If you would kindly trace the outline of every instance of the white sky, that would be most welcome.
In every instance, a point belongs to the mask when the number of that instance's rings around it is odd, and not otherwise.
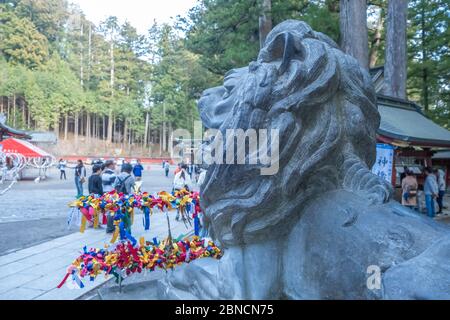
[[[80,6],[86,17],[97,25],[109,16],[117,16],[122,23],[127,20],[137,29],[140,34],[145,34],[156,18],[158,23],[169,22],[178,15],[185,15],[195,4],[198,0],[68,0],[71,2]]]

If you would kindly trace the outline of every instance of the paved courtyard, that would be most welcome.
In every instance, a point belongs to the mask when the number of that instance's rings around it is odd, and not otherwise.
[[[60,181],[58,170],[52,169],[47,180],[37,183],[33,181],[20,181],[7,193],[0,198],[0,256],[8,253],[76,232],[76,230],[67,230],[66,223],[69,208],[67,204],[75,198],[76,193],[73,170],[67,170],[67,181]],[[164,190],[171,190],[173,175],[173,169],[171,170],[169,178],[165,178],[162,168],[157,165],[145,166],[143,185],[143,190],[153,192]],[[87,172],[91,172],[89,166]]]
[[[104,229],[95,230],[89,229],[83,234],[79,233],[76,229],[68,231],[66,227],[67,203],[73,199],[74,189],[70,182],[61,182],[55,178],[55,172],[50,174],[50,179],[37,185],[32,182],[22,182],[15,186],[14,190],[7,195],[1,207],[0,237],[3,253],[0,253],[0,299],[76,299],[84,295],[90,290],[103,284],[108,280],[100,275],[95,282],[90,282],[88,278],[83,280],[86,287],[83,289],[75,288],[68,283],[60,289],[55,288],[66,274],[67,268],[79,253],[83,246],[94,247],[102,247],[109,242],[111,235],[107,235]],[[142,214],[137,212],[132,230],[135,237],[145,236],[146,240],[155,237],[161,239],[167,236],[167,221],[164,214],[154,214],[151,219],[151,227],[150,231],[145,231],[142,224]],[[157,166],[153,166],[144,175],[143,189],[150,192],[154,192],[171,189],[172,177],[165,179],[162,169]],[[176,222],[172,213],[171,218],[172,234],[176,236],[189,234],[193,231],[186,228],[182,222]],[[3,210],[9,207],[13,210]],[[30,229],[34,235],[29,235]],[[29,239],[35,239],[34,244]]]

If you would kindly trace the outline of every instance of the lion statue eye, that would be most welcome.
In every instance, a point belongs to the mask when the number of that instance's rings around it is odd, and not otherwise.
[[[234,83],[233,85],[229,84],[224,84],[225,91],[222,98],[224,99],[228,98],[231,94],[233,90],[235,87]]]

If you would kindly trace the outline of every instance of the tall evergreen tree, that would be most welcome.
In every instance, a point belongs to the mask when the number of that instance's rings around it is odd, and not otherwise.
[[[407,24],[407,10],[408,0],[389,0],[388,3],[387,30],[385,68],[385,81],[384,94],[402,99],[406,99],[407,66],[407,38],[406,34]]]
[[[341,43],[341,47],[343,51],[352,56],[357,60],[363,68],[368,69],[369,65],[368,48],[367,12],[367,0],[340,0],[340,23]]]

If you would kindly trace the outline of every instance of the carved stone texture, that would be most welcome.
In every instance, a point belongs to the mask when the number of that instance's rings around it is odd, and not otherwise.
[[[171,299],[388,299],[440,298],[450,300],[450,229],[406,208],[391,200],[392,187],[369,171],[375,160],[376,131],[380,122],[375,93],[369,76],[354,58],[343,53],[332,40],[300,21],[288,20],[275,27],[269,34],[257,60],[247,67],[230,71],[225,77],[223,86],[206,90],[198,106],[205,127],[224,131],[231,128],[278,129],[280,137],[279,171],[273,176],[260,176],[260,165],[214,164],[209,166],[201,194],[209,235],[225,249],[222,260],[200,259],[169,273],[158,285],[159,297]]]

